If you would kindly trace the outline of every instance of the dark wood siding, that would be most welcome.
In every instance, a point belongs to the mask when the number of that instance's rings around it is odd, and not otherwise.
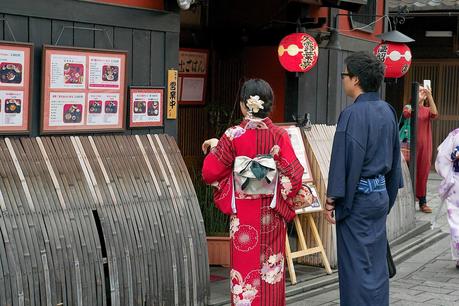
[[[352,52],[348,51],[339,51],[331,49],[320,48],[318,61],[315,67],[306,73],[300,74],[298,82],[299,92],[298,107],[298,115],[301,119],[306,113],[310,114],[311,123],[330,124],[335,124],[342,109],[343,109],[352,102],[343,92],[340,75],[344,68],[344,59]]]

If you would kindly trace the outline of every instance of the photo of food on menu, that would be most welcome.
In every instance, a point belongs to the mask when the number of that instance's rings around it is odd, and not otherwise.
[[[22,65],[19,63],[14,63],[2,62],[4,63],[0,63],[0,82],[3,83],[9,83],[18,84],[22,82]]]
[[[64,82],[67,84],[82,84],[84,80],[84,66],[81,64],[76,64],[66,63],[64,66]]]
[[[119,67],[118,66],[114,66],[104,65],[102,68],[102,79],[105,81],[118,81],[119,69]]]
[[[82,119],[82,105],[76,104],[65,104],[63,108],[63,122],[66,123],[80,123]]]
[[[22,103],[20,99],[6,99],[5,102],[5,113],[21,113],[21,105]]]

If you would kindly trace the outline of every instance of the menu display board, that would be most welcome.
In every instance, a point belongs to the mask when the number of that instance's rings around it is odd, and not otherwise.
[[[294,152],[304,169],[302,178],[303,184],[308,191],[305,196],[309,198],[311,205],[305,208],[300,209],[296,210],[296,214],[310,213],[322,211],[323,210],[317,190],[316,186],[313,184],[314,178],[313,178],[305,147],[304,142],[303,134],[300,128],[293,125],[281,125],[287,132],[291,141]]]
[[[130,127],[157,127],[163,125],[163,121],[164,89],[160,88],[146,87],[130,87],[129,101]]]
[[[112,131],[123,130],[125,126],[125,111],[127,51],[119,51],[50,46],[46,45],[43,47],[42,92],[42,118],[41,131],[45,134],[51,133]]]
[[[287,131],[289,136],[295,153],[297,157],[304,169],[304,172],[302,178],[303,182],[309,183],[313,182],[313,177],[311,172],[310,167],[306,153],[303,138],[301,131],[298,127],[291,125],[293,126],[283,126]]]
[[[207,69],[208,65],[208,50],[192,49],[180,49],[179,56],[179,103],[182,104],[201,105],[205,104],[205,94],[208,71]]]
[[[33,45],[25,43],[17,43],[0,41],[0,134],[26,134],[30,132],[31,114],[31,71],[32,63]]]

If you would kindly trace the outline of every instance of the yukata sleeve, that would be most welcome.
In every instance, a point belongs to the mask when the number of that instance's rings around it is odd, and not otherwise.
[[[396,126],[394,126],[394,130],[393,143],[394,144],[392,158],[392,164],[391,169],[385,176],[386,184],[386,188],[388,193],[389,201],[389,212],[394,205],[398,192],[398,190],[403,187],[403,178],[401,166],[401,157],[400,144],[398,136],[398,132]]]
[[[335,199],[336,206],[340,209],[340,218],[348,215],[352,208],[353,201],[358,183],[359,183],[361,171],[364,161],[366,149],[360,140],[366,138],[365,129],[361,120],[350,120],[352,113],[346,112],[341,114],[337,125],[337,129],[334,138],[331,157],[329,172],[327,192],[327,196]]]
[[[231,174],[233,162],[235,158],[235,151],[233,145],[231,141],[225,133],[220,139],[216,147],[212,148],[210,153],[206,156],[203,163],[202,174],[203,179],[205,183],[209,184],[213,184],[226,178],[230,176]]]

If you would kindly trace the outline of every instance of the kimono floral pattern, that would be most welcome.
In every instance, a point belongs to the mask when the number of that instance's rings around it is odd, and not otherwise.
[[[259,275],[259,271],[256,270],[249,273],[243,281],[241,273],[233,269],[232,269],[230,273],[231,281],[231,292],[233,300],[233,304],[237,306],[251,306],[253,301],[259,293],[260,282]]]
[[[260,199],[264,197],[267,197],[267,195],[259,194],[248,194],[244,192],[238,191],[236,191],[235,194],[235,198],[238,199],[249,199],[253,200],[256,199]]]
[[[230,128],[225,131],[225,134],[228,138],[231,141],[243,135],[246,131],[245,129],[239,126],[235,126]]]
[[[249,120],[244,128],[248,130],[253,129],[269,129],[263,121],[255,120]]]
[[[281,189],[280,191],[283,198],[285,201],[288,197],[288,196],[292,190],[292,184],[289,178],[286,176],[279,174],[280,180]]]
[[[281,225],[282,221],[279,215],[272,209],[269,206],[267,207],[262,208],[261,213],[261,229],[262,233],[269,233],[273,231],[279,227]]]
[[[226,178],[219,182],[216,182],[216,188],[214,194],[214,199],[218,201],[227,197],[231,191],[232,184],[231,186],[232,178],[232,176],[230,176]]]
[[[277,253],[279,254],[274,254],[269,257],[263,264],[261,271],[261,279],[269,284],[273,284],[277,283],[283,279],[284,273],[284,257],[282,253]]]
[[[258,244],[259,236],[258,231],[254,227],[250,225],[245,224],[238,226],[238,231],[235,232],[233,236],[233,244],[236,249],[242,252],[248,252],[255,248]]]
[[[239,230],[240,222],[239,217],[238,219],[236,215],[232,215],[230,219],[230,237],[233,238],[234,238],[234,234]]]

